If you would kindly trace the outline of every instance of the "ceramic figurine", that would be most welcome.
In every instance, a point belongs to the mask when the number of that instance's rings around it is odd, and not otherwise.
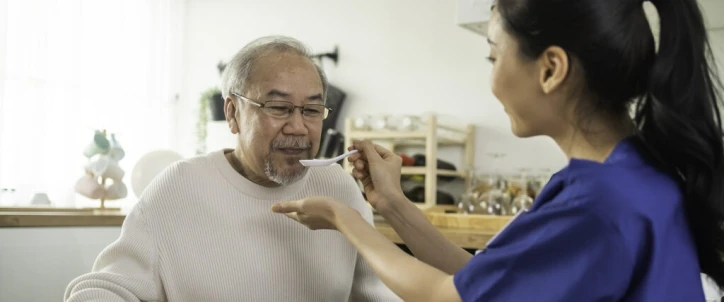
[[[127,188],[122,180],[125,173],[120,167],[118,162],[125,157],[125,152],[116,139],[114,134],[110,134],[110,140],[105,130],[101,131],[95,131],[93,139],[85,149],[83,153],[88,158],[88,162],[85,166],[85,172],[83,176],[78,179],[75,185],[75,191],[80,194],[88,198],[100,200],[100,208],[105,208],[105,201],[122,199],[127,196]]]

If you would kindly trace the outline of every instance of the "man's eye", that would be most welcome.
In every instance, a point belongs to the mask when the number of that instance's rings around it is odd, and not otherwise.
[[[270,107],[266,107],[269,108],[271,110],[281,112],[287,112],[289,110],[288,107],[282,106],[272,106]]]

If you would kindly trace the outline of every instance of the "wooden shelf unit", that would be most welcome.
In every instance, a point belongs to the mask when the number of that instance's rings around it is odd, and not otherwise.
[[[422,175],[426,173],[427,167],[401,167],[401,175]],[[436,174],[440,176],[453,176],[457,177],[466,178],[467,176],[466,171],[454,170],[441,169],[437,169]],[[346,167],[347,171],[352,172],[352,167],[348,165],[348,167]]]
[[[475,125],[469,124],[464,127],[457,127],[440,123],[437,116],[433,114],[420,119],[423,123],[420,128],[414,131],[395,131],[391,130],[373,131],[364,131],[356,130],[353,126],[353,118],[345,118],[345,146],[351,146],[353,140],[362,139],[368,139],[374,141],[384,141],[394,153],[397,146],[425,146],[424,154],[428,163],[425,167],[402,167],[401,174],[406,175],[425,175],[425,203],[417,205],[422,209],[436,206],[437,176],[456,176],[466,179],[466,186],[470,183],[467,179],[469,172],[474,166],[474,155]],[[463,166],[454,171],[437,169],[438,149],[440,145],[447,146],[459,146],[463,148]],[[348,161],[344,161],[344,168],[351,172],[352,166]]]

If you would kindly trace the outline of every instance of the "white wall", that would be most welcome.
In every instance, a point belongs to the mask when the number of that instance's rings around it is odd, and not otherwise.
[[[709,37],[712,49],[713,54],[716,60],[717,65],[720,78],[724,81],[724,29],[717,29],[709,31]]]
[[[278,34],[293,36],[308,44],[317,52],[331,51],[336,44],[340,49],[340,61],[336,67],[329,60],[323,63],[331,81],[349,94],[341,117],[373,114],[414,114],[434,112],[478,125],[476,166],[486,169],[490,163],[488,152],[503,152],[508,155],[498,165],[509,171],[523,167],[558,169],[567,162],[553,142],[545,138],[517,139],[510,133],[509,122],[500,105],[489,90],[490,65],[484,60],[489,50],[484,38],[455,25],[456,1],[442,0],[414,1],[356,0],[342,1],[326,0],[306,1],[284,0],[187,0],[183,46],[184,54],[180,114],[178,121],[182,151],[191,156],[195,145],[194,130],[198,97],[201,91],[218,83],[217,63],[221,60],[227,61],[243,45],[260,36]],[[234,142],[223,121],[209,124],[208,149],[232,146]],[[711,32],[712,43],[718,50],[717,59],[724,63],[724,31],[718,29]],[[445,152],[446,159],[458,163],[461,158],[456,152]]]
[[[323,62],[331,82],[349,93],[343,112],[344,116],[375,114],[417,114],[435,111],[448,117],[457,116],[462,121],[478,124],[476,165],[484,168],[488,165],[488,152],[504,152],[508,155],[500,164],[512,169],[545,167],[558,168],[565,164],[565,159],[552,142],[543,138],[522,140],[513,137],[510,133],[508,120],[500,105],[490,92],[488,81],[490,66],[484,59],[488,52],[484,38],[455,25],[456,0],[399,0],[395,1],[375,0],[338,1],[332,0],[302,1],[288,0],[187,0],[184,39],[184,74],[181,99],[183,114],[179,116],[182,133],[188,134],[181,141],[187,155],[193,151],[196,108],[201,91],[218,83],[219,77],[215,65],[221,60],[226,61],[245,44],[259,36],[279,34],[295,37],[310,45],[317,52],[331,51],[336,44],[340,50],[340,61],[336,67],[329,61]],[[224,123],[215,123],[209,126],[208,148],[213,149],[225,146],[233,146],[233,140]],[[450,152],[449,160],[459,163],[462,153]],[[340,118],[340,129],[344,125]]]
[[[102,249],[117,239],[120,234],[120,227],[83,227],[49,228],[0,228],[0,301],[44,302],[51,301],[61,301],[66,288],[70,281],[84,273],[90,272],[94,261]]]

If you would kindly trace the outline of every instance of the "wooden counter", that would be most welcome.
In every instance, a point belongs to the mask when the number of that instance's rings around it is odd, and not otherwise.
[[[437,229],[442,232],[444,236],[460,247],[468,249],[481,249],[485,247],[486,243],[494,234],[490,232],[477,230],[457,228],[450,228],[438,227]],[[394,230],[388,223],[376,221],[375,225],[378,231],[386,236],[390,240],[399,244],[404,244],[404,243]]]
[[[14,211],[0,211],[0,227],[72,227],[95,226],[121,226],[125,218],[125,214],[118,211],[101,212],[93,211],[55,211],[51,212],[43,211],[29,211],[15,212]]]
[[[40,209],[18,209],[0,208],[0,227],[60,227],[121,226],[125,218],[125,213],[118,211],[99,211],[90,209],[78,210],[56,210],[51,212]],[[488,240],[497,232],[496,228],[485,228],[473,227],[469,228],[455,227],[444,227],[438,226],[439,230],[449,239],[459,246],[468,249],[478,249],[483,248]],[[376,228],[390,240],[399,244],[404,244],[392,227],[377,215],[375,221]]]

